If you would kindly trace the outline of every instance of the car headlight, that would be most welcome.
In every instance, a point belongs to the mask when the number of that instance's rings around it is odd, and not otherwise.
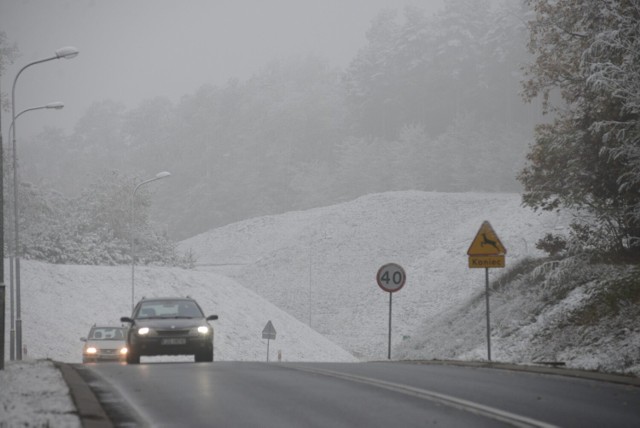
[[[207,334],[210,330],[211,329],[207,326],[199,326],[197,329],[198,333],[203,334]]]
[[[138,334],[141,335],[145,335],[149,333],[150,331],[151,330],[147,327],[142,327],[138,329]]]
[[[125,355],[129,352],[128,351],[127,347],[121,347],[119,351],[120,355]]]
[[[87,354],[96,354],[97,352],[97,348],[92,346],[91,346],[87,348],[86,351]]]

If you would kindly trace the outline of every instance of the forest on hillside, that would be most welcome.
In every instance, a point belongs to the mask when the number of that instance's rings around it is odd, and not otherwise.
[[[448,2],[442,11],[430,17],[418,7],[382,11],[371,23],[364,45],[345,70],[332,69],[325,60],[311,55],[273,60],[244,82],[232,78],[223,86],[202,85],[195,93],[185,94],[177,104],[162,98],[149,99],[129,111],[116,100],[103,100],[91,106],[70,135],[50,128],[21,149],[24,180],[43,188],[52,188],[69,197],[81,193],[85,184],[99,180],[110,172],[143,178],[165,169],[173,174],[153,196],[160,209],[152,209],[157,220],[167,224],[168,235],[178,240],[240,219],[326,205],[374,192],[411,189],[434,191],[484,191],[511,192],[521,190],[515,176],[523,166],[527,147],[532,141],[533,126],[540,118],[540,106],[523,104],[519,91],[523,62],[527,59],[525,7],[510,1],[492,9],[489,0],[470,8],[468,0]]]
[[[95,101],[70,133],[48,128],[31,140],[21,142],[21,196],[30,216],[20,217],[26,255],[33,258],[80,263],[127,263],[127,242],[141,226],[147,231],[139,243],[142,261],[189,264],[189,256],[176,256],[174,242],[241,219],[334,204],[374,192],[413,190],[445,192],[522,192],[524,205],[541,210],[570,209],[577,214],[570,237],[546,235],[539,244],[552,255],[575,249],[637,254],[640,249],[640,61],[640,0],[613,0],[606,2],[577,2],[570,0],[449,0],[436,14],[428,15],[418,6],[380,11],[366,32],[366,42],[343,70],[330,67],[327,60],[313,55],[274,59],[245,80],[233,78],[221,86],[203,85],[177,102],[160,97],[148,99],[129,110],[116,100]],[[163,181],[161,192],[141,191],[135,218],[128,222],[131,189],[142,180],[161,171],[170,171],[172,179]],[[16,52],[0,31],[0,69]],[[5,201],[5,234],[12,234],[11,201]]]

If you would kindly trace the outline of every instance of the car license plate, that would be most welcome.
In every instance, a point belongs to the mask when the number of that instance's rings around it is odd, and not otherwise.
[[[166,338],[161,340],[161,344],[164,345],[182,345],[186,344],[186,338]]]

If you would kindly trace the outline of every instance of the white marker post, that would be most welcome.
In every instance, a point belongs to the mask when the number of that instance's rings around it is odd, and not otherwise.
[[[388,359],[391,360],[391,347],[392,303],[392,294],[402,288],[406,281],[406,275],[404,270],[400,265],[393,263],[389,263],[382,266],[378,271],[376,277],[379,287],[383,290],[389,293],[389,320],[388,343]]]

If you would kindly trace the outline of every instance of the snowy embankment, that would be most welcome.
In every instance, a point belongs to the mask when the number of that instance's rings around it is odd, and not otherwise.
[[[204,233],[182,243],[182,250],[193,250],[199,258],[197,269],[217,272],[232,277],[362,359],[386,359],[389,296],[377,286],[375,276],[379,266],[389,262],[401,263],[407,273],[407,283],[393,298],[392,338],[393,344],[392,358],[482,360],[487,359],[484,269],[468,269],[466,252],[484,219],[489,221],[507,250],[506,269],[490,269],[491,292],[492,360],[523,363],[546,362],[564,362],[568,367],[639,374],[640,368],[640,315],[636,304],[624,303],[624,291],[611,290],[614,285],[605,281],[630,274],[629,267],[598,266],[573,260],[542,265],[531,274],[512,275],[514,281],[508,285],[495,283],[522,260],[542,258],[545,254],[535,249],[535,243],[547,233],[564,234],[572,217],[555,213],[537,213],[521,206],[521,197],[515,194],[447,194],[415,191],[373,194],[345,203],[311,210],[251,219]],[[622,292],[620,308],[615,308],[618,296]],[[610,314],[606,305],[615,306]]]
[[[207,314],[217,313],[215,351],[217,360],[266,360],[266,342],[261,337],[261,331],[270,319],[278,332],[277,340],[271,343],[272,360],[280,349],[283,361],[344,361],[386,359],[387,346],[389,295],[376,286],[375,275],[381,265],[393,261],[405,267],[408,279],[403,289],[393,295],[392,342],[394,359],[486,359],[486,342],[483,269],[468,269],[466,251],[483,221],[489,220],[507,250],[507,269],[490,269],[490,279],[494,281],[523,259],[541,256],[534,243],[547,232],[562,233],[570,219],[549,213],[538,214],[521,207],[518,194],[450,194],[419,192],[396,192],[370,195],[339,205],[246,220],[204,233],[182,243],[182,250],[193,250],[199,258],[195,270],[154,267],[136,267],[136,296],[190,295],[198,300]],[[588,317],[596,297],[608,304],[610,296],[602,295],[602,281],[620,274],[612,268],[563,264],[540,266],[533,275],[517,274],[514,283],[491,286],[492,355],[494,360],[527,363],[543,360],[565,361],[570,367],[637,372],[640,344],[639,312],[623,304],[600,324],[598,318]],[[23,335],[29,358],[49,358],[62,361],[80,362],[81,341],[93,322],[113,324],[130,312],[131,294],[130,267],[61,266],[22,261],[22,301]]]
[[[537,363],[562,363],[571,368],[640,376],[640,309],[638,305],[640,267],[624,265],[607,265],[590,261],[587,257],[573,257],[557,262],[529,261],[530,268],[517,274],[509,283],[491,285],[492,360],[526,364]],[[403,343],[397,351],[400,358],[421,359],[427,355],[435,359],[482,360],[487,358],[486,327],[480,320],[486,316],[485,294],[479,292],[460,309],[433,319],[429,326],[425,325],[412,343]]]
[[[382,359],[387,357],[388,314],[389,296],[377,286],[375,277],[379,266],[389,262],[400,263],[407,273],[407,282],[403,289],[393,295],[392,339],[395,347],[406,341],[415,341],[432,319],[454,311],[484,288],[484,269],[468,269],[467,250],[483,221],[488,220],[507,249],[507,267],[523,257],[541,255],[535,248],[536,241],[547,232],[561,233],[569,220],[554,213],[536,213],[521,206],[521,197],[516,194],[462,193],[457,194],[408,191],[368,195],[346,203],[310,210],[250,219],[204,233],[181,243],[182,251],[192,250],[198,258],[196,269],[216,272],[229,276],[286,311],[362,359]],[[502,269],[491,269],[491,278],[501,273]],[[483,324],[483,316],[475,322]]]
[[[135,267],[135,297],[190,296],[196,299],[207,314],[219,314],[219,320],[213,322],[215,330],[215,360],[264,361],[267,356],[267,341],[262,339],[261,331],[270,319],[277,332],[276,340],[270,343],[270,359],[275,360],[280,350],[283,361],[355,361],[354,357],[305,325],[231,279],[212,273],[160,267]],[[23,332],[23,343],[26,348],[28,358],[47,358],[64,362],[80,362],[82,345],[79,337],[86,336],[92,324],[120,325],[120,317],[131,313],[131,268],[124,266],[119,267],[54,265],[23,260],[21,271],[21,289]],[[7,317],[5,337],[9,338],[9,321]]]
[[[58,427],[73,428],[82,426],[67,386],[60,372],[51,361],[39,360],[24,360],[20,361],[5,362],[4,370],[0,371],[0,428],[27,427]]]
[[[247,220],[204,233],[182,243],[183,250],[192,249],[200,256],[196,271],[145,266],[136,268],[136,296],[190,295],[198,300],[207,314],[216,313],[216,360],[266,360],[266,344],[260,333],[269,319],[279,333],[271,348],[273,358],[280,349],[284,361],[355,361],[354,357],[333,342],[366,359],[386,358],[388,296],[374,283],[378,266],[391,261],[403,264],[408,276],[407,285],[393,296],[393,358],[482,360],[486,358],[484,288],[484,270],[467,268],[466,252],[483,220],[489,220],[508,251],[506,269],[492,269],[492,281],[524,258],[539,255],[534,249],[535,242],[547,232],[562,232],[568,220],[553,214],[537,214],[521,207],[519,195],[400,192],[366,196],[340,205]],[[616,304],[616,293],[625,293],[605,281],[625,277],[637,282],[638,268],[586,265],[569,261],[538,266],[531,274],[518,274],[512,283],[494,285],[491,292],[493,360],[529,363],[538,360],[562,360],[570,367],[640,374],[640,329],[638,305]],[[31,360],[47,358],[69,362],[80,362],[81,341],[93,322],[112,324],[131,311],[131,286],[130,267],[64,266],[22,261],[22,316],[27,362],[9,362],[0,376],[0,405],[10,426],[52,421],[57,426],[79,426],[63,382],[51,362]],[[8,309],[5,334],[9,337]],[[37,416],[30,411],[35,405],[39,410]],[[598,313],[611,313],[600,319]]]

